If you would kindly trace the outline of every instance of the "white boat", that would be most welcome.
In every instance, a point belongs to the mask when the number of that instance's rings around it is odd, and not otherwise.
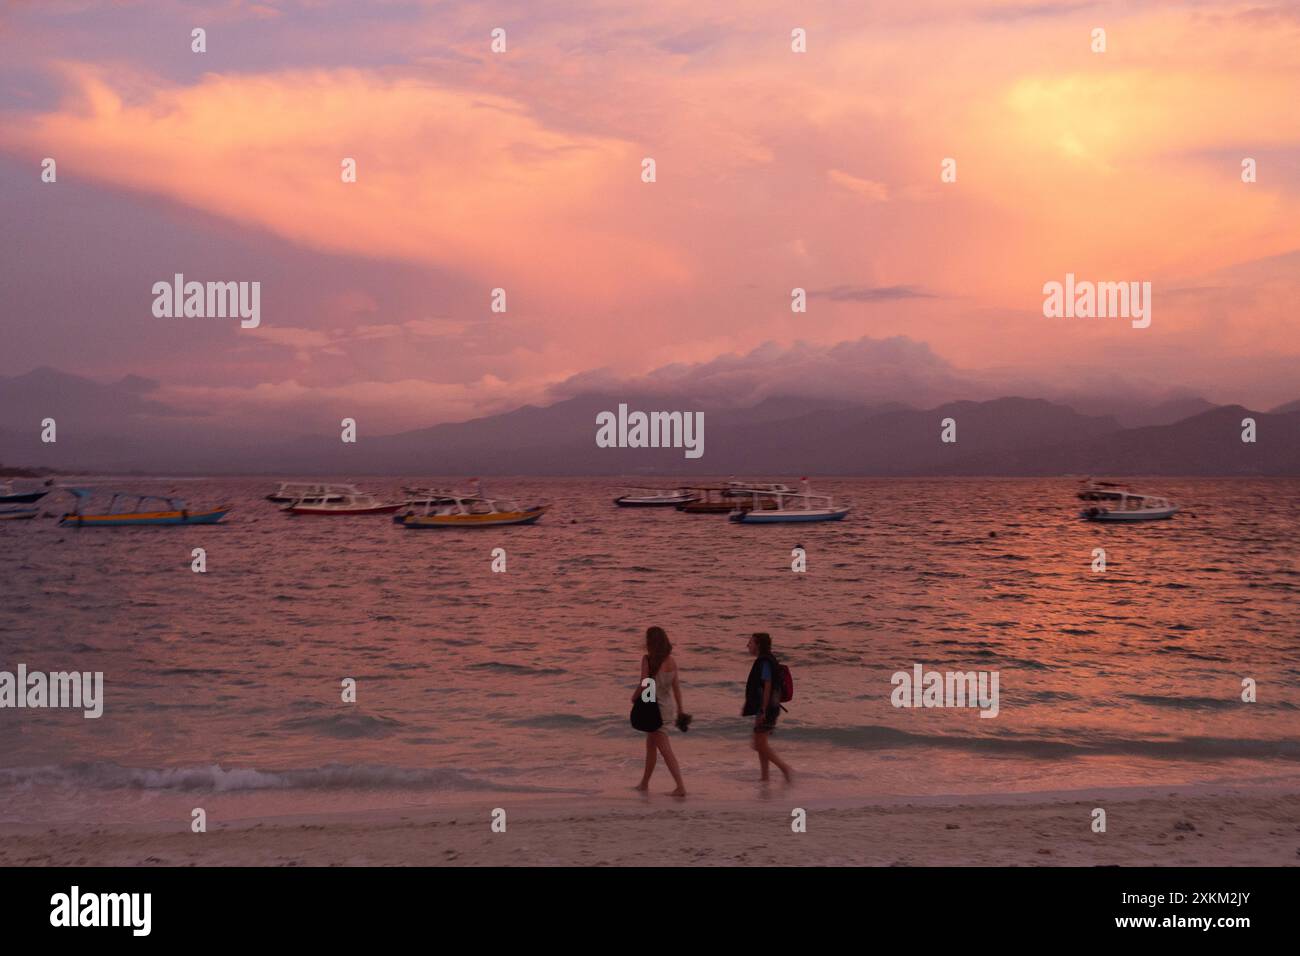
[[[1178,508],[1164,497],[1119,491],[1115,499],[1106,499],[1105,503],[1093,504],[1081,510],[1080,516],[1086,520],[1106,522],[1127,522],[1170,519],[1178,512]]]
[[[280,482],[279,487],[275,492],[266,496],[266,500],[278,503],[291,503],[306,498],[315,498],[332,494],[340,495],[359,494],[358,490],[355,485],[349,484],[305,482]]]
[[[349,516],[391,514],[403,506],[399,503],[383,503],[373,495],[353,490],[345,493],[333,491],[301,497],[280,510],[288,514],[298,516]]]
[[[767,487],[736,490],[747,490],[751,496],[752,504],[746,508],[738,508],[729,514],[729,520],[739,523],[757,524],[766,523],[798,523],[842,520],[850,510],[847,506],[836,507],[832,496],[811,492],[806,479],[801,483],[804,490],[798,493],[787,491],[774,491]]]
[[[406,529],[470,528],[493,527],[508,525],[531,524],[540,519],[552,505],[544,500],[524,507],[513,500],[470,496],[452,496],[449,500],[431,501],[413,513],[401,515],[398,521]]]
[[[668,490],[635,487],[630,490],[640,493],[623,495],[614,499],[614,503],[621,507],[676,507],[696,500],[697,496],[693,491],[685,488],[672,489]]]

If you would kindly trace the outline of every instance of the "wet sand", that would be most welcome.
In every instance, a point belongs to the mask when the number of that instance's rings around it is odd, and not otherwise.
[[[132,826],[57,831],[13,824],[0,826],[0,866],[375,865],[656,865],[953,865],[1092,866],[1096,865],[1245,866],[1300,865],[1300,793],[1287,789],[1204,790],[1193,788],[921,798],[852,805],[807,805],[807,832],[793,833],[791,810],[799,805],[797,789],[774,784],[766,800],[742,802],[676,800],[661,793],[617,799],[506,802],[506,833],[491,831],[492,805],[228,823],[210,820],[207,834]],[[1106,809],[1107,833],[1091,831],[1093,808]]]

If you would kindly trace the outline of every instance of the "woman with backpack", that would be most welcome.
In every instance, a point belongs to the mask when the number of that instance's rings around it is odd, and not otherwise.
[[[633,706],[631,720],[634,727],[646,733],[646,749],[644,775],[635,789],[646,792],[657,761],[657,754],[661,754],[677,786],[669,795],[683,797],[686,793],[681,773],[665,729],[674,721],[674,703],[677,711],[676,722],[678,727],[684,731],[690,723],[690,716],[682,712],[682,700],[676,663],[672,655],[672,647],[663,628],[653,627],[647,629],[645,641],[646,653],[641,662],[641,679],[632,697]],[[655,688],[654,701],[646,701],[643,697],[646,688],[643,684],[646,678],[652,678]]]
[[[755,657],[746,685],[745,702],[742,716],[754,716],[752,748],[759,754],[762,781],[769,778],[769,763],[774,763],[782,772],[787,782],[792,781],[792,771],[789,765],[780,759],[771,748],[769,739],[774,730],[781,708],[780,702],[784,683],[784,670],[772,653],[772,640],[767,632],[754,632],[748,642],[749,653]]]

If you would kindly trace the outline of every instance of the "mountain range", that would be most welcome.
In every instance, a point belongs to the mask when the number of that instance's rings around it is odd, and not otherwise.
[[[158,384],[133,376],[108,385],[47,368],[0,380],[0,462],[73,471],[310,475],[544,475],[715,476],[732,474],[790,476],[809,474],[908,476],[1107,474],[1300,476],[1300,400],[1265,412],[1188,397],[1123,409],[1123,421],[1117,414],[1085,414],[1064,403],[1024,397],[952,402],[922,409],[899,403],[872,404],[792,395],[768,398],[744,408],[709,408],[685,396],[584,394],[543,407],[528,405],[506,413],[379,436],[364,433],[356,444],[343,444],[337,432],[266,441],[231,422],[193,418],[153,397]],[[704,456],[688,460],[681,449],[599,448],[595,441],[597,413],[617,410],[620,403],[634,409],[704,412]],[[58,422],[57,443],[40,442],[40,422],[50,416]],[[943,420],[955,421],[956,442],[940,441]],[[1242,442],[1243,420],[1255,419],[1256,442]]]

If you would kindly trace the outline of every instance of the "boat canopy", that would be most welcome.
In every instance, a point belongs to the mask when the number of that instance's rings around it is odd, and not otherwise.
[[[791,510],[788,501],[801,502],[802,509],[825,508],[833,508],[833,495],[818,493],[809,490],[798,492],[787,490],[773,490],[751,487],[737,487],[732,490],[737,493],[753,497],[754,507],[758,508],[762,499],[775,500],[778,510]],[[808,488],[805,480],[804,487]]]
[[[1146,506],[1146,503],[1150,503],[1154,507],[1162,507],[1168,505],[1168,500],[1165,496],[1151,495],[1125,491],[1117,493],[1118,499],[1121,503],[1126,505],[1130,502],[1136,502],[1138,507]]]
[[[530,511],[548,505],[547,501],[543,500],[531,505],[521,506],[515,499],[493,498],[473,495],[457,494],[441,499],[431,499],[415,503],[412,516],[425,517],[436,516],[502,514]]]
[[[77,498],[77,512],[97,493],[112,495],[107,510],[111,513],[116,502],[120,499],[135,499],[137,509],[141,508],[146,501],[159,501],[168,504],[173,511],[186,511],[186,505],[183,499],[165,496],[140,494],[133,492],[110,491],[69,487],[65,489]]]
[[[284,493],[301,491],[316,492],[330,492],[347,493],[356,491],[356,485],[351,483],[322,482],[281,481],[277,492]]]

